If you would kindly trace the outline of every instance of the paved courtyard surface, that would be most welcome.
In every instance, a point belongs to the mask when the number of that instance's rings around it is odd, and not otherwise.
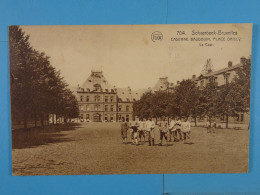
[[[248,166],[249,130],[217,129],[215,134],[211,134],[207,133],[205,128],[192,128],[192,140],[193,144],[183,144],[183,142],[169,142],[169,146],[148,146],[148,143],[140,143],[140,146],[131,145],[128,135],[129,144],[122,144],[119,124],[115,123],[89,123],[85,124],[74,124],[53,126],[45,129],[38,129],[26,131],[22,130],[14,130],[12,133],[12,153],[13,175],[72,175],[95,174],[140,174],[181,173],[232,173],[247,172]],[[157,131],[156,136],[156,144],[159,144],[159,134]]]

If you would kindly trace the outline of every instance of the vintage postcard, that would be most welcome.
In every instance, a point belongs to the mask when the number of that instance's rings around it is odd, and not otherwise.
[[[165,25],[96,25],[74,26],[9,26],[9,37],[11,98],[12,166],[13,175],[21,176],[28,175],[79,175],[189,173],[244,173],[248,172],[250,111],[251,46],[252,38],[252,24],[190,24],[180,25],[169,24]]]

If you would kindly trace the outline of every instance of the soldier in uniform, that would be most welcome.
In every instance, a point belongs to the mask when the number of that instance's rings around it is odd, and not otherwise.
[[[159,123],[160,138],[160,142],[159,145],[162,146],[163,140],[163,138],[166,140],[167,144],[168,147],[167,131],[168,132],[169,127],[167,119],[164,117]]]
[[[126,123],[124,117],[122,117],[121,128],[121,136],[123,140],[123,144],[126,144],[127,142],[127,133],[129,126],[127,122]]]
[[[155,122],[151,120],[153,119],[149,118],[146,122],[146,131],[148,135],[149,146],[151,146],[151,144],[154,145],[154,140],[155,136],[154,134]]]
[[[140,143],[142,138],[142,136],[145,143],[146,126],[146,122],[145,119],[144,119],[140,121],[139,124],[139,137]]]
[[[179,117],[178,117],[176,121],[176,138],[178,133],[179,137],[179,140],[183,140],[182,132],[181,129],[181,125],[182,123]]]
[[[189,138],[190,141],[191,137],[191,126],[189,120],[188,122],[188,118],[185,118],[184,122],[181,123],[181,130],[183,133],[184,143],[188,143],[186,142]]]

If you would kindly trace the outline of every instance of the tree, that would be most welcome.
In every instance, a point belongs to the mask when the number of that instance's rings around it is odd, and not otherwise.
[[[55,114],[62,117],[75,117],[78,113],[78,108],[76,99],[70,90],[66,89],[68,85],[61,76],[59,71],[56,71],[54,67],[50,64],[49,57],[43,52],[39,52],[31,47],[29,41],[29,36],[25,34],[19,26],[11,26],[9,30],[10,56],[10,70],[11,92],[11,99],[12,121],[16,118],[23,118],[24,127],[26,130],[29,117],[34,115],[35,125],[37,125],[37,118],[40,118],[41,126],[44,126],[44,122],[50,114]]]
[[[133,114],[134,116],[138,116],[141,119],[146,119],[150,117],[152,117],[152,98],[153,94],[150,92],[146,92],[148,93],[143,94],[139,101],[134,102],[133,107]]]
[[[197,106],[199,105],[199,91],[194,82],[190,80],[184,80],[180,82],[179,86],[176,87],[175,96],[175,105],[179,105],[176,107],[179,108],[179,116],[182,117],[187,117],[192,116],[196,121],[196,118],[198,114]]]
[[[250,58],[244,60],[242,66],[236,70],[237,75],[235,77],[231,82],[224,85],[220,87],[220,88],[217,101],[217,109],[218,114],[223,114],[226,118],[226,128],[228,128],[228,120],[229,116],[235,117],[236,116],[241,112],[249,112],[250,106],[250,89],[251,60]]]

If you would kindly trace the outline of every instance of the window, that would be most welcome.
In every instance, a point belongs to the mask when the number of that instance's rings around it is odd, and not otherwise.
[[[90,106],[88,105],[86,105],[86,111],[89,111],[90,110]]]
[[[89,102],[89,96],[87,96],[86,99],[87,102]]]
[[[108,96],[105,96],[105,102],[108,102]]]
[[[105,116],[105,121],[108,121],[108,117],[106,113]]]
[[[110,98],[111,102],[113,102],[114,98],[112,95]]]
[[[129,101],[129,98],[126,98],[126,101]]]
[[[108,105],[105,105],[105,111],[108,111]]]
[[[114,118],[112,114],[110,117],[110,121],[113,121]]]
[[[86,119],[89,119],[89,114],[86,114]]]
[[[94,110],[97,111],[98,109],[98,105],[94,105]]]
[[[112,104],[110,107],[111,112],[112,111],[114,110],[114,106]]]
[[[129,112],[129,106],[126,106],[126,111]]]
[[[122,106],[120,105],[119,104],[118,111],[122,111]]]
[[[80,96],[80,101],[83,101],[84,97],[85,96]]]
[[[126,115],[126,121],[129,122],[129,115]]]
[[[99,102],[100,100],[100,96],[95,96],[95,102]]]
[[[83,119],[84,117],[83,113],[82,115],[81,113],[80,118]]]

